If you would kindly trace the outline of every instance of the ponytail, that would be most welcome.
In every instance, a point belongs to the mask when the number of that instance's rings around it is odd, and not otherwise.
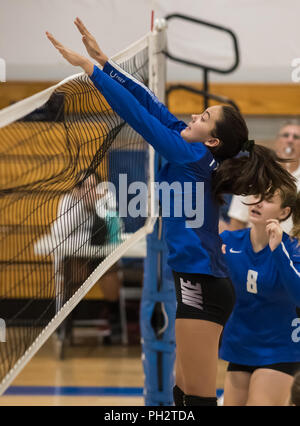
[[[211,133],[213,137],[218,138],[220,142],[218,145],[209,148],[219,164],[218,168],[213,172],[212,181],[212,191],[217,201],[222,204],[224,202],[222,195],[228,193],[239,195],[256,195],[260,194],[261,198],[259,202],[268,196],[274,195],[275,191],[283,186],[287,188],[294,193],[296,189],[295,183],[296,179],[285,170],[280,164],[290,162],[291,160],[279,158],[273,150],[260,145],[256,145],[253,140],[248,140],[248,129],[245,121],[240,112],[229,106],[222,106],[222,112]],[[249,155],[236,158],[241,151],[248,151]]]
[[[214,172],[212,180],[212,190],[215,197],[222,205],[223,201],[222,194],[229,193],[239,195],[261,195],[261,201],[267,196],[272,196],[276,190],[283,186],[295,191],[295,183],[296,179],[279,164],[290,161],[278,157],[275,152],[270,149],[260,145],[252,144],[249,156],[244,156],[237,158],[228,158],[224,160]]]

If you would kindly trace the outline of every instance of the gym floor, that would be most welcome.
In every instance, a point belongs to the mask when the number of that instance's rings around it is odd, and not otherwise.
[[[137,345],[122,346],[118,345],[104,345],[100,342],[90,341],[81,342],[67,348],[65,352],[65,359],[59,360],[57,338],[53,335],[26,366],[0,399],[0,406],[140,406],[144,405],[143,391],[144,377],[141,356],[141,347]],[[218,368],[217,388],[222,390],[227,363],[220,360]]]

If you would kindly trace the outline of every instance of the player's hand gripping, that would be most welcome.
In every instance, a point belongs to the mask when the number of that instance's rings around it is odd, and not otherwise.
[[[278,220],[276,219],[268,219],[267,222],[266,230],[269,236],[269,244],[271,251],[274,251],[278,246],[281,243],[282,239],[283,231]]]
[[[79,31],[82,35],[82,40],[84,44],[89,55],[94,59],[102,66],[104,66],[108,59],[108,58],[103,52],[100,48],[94,37],[87,29],[81,20],[77,17],[74,22]]]
[[[46,34],[48,38],[54,46],[61,54],[71,65],[78,66],[82,67],[85,72],[89,75],[92,75],[94,67],[93,63],[88,59],[81,55],[69,49],[64,46],[54,38],[52,34],[48,32],[46,32]]]

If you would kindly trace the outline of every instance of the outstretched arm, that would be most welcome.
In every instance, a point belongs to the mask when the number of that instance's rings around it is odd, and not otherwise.
[[[135,97],[122,86],[117,83],[87,59],[65,47],[54,38],[51,34],[47,33],[47,36],[52,43],[63,56],[67,60],[73,65],[82,67],[90,77],[96,87],[103,95],[114,111],[120,115],[120,116],[164,157],[170,162],[181,163],[192,163],[206,157],[205,165],[211,161],[212,156],[204,144],[200,143],[188,143],[182,138],[178,132],[170,129],[162,124],[157,118],[152,115],[137,101]]]
[[[140,104],[144,106],[148,111],[162,122],[166,126],[174,130],[180,131],[186,128],[186,123],[177,119],[173,114],[171,114],[164,104],[160,102],[151,90],[108,58],[98,45],[94,36],[90,33],[81,20],[77,17],[74,22],[82,36],[82,40],[86,48],[89,55],[94,59],[103,67],[103,71],[133,94]]]

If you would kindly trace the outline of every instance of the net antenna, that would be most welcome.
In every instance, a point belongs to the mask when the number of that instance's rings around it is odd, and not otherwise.
[[[69,77],[49,88],[0,111],[0,162],[3,173],[0,186],[0,244],[1,248],[0,271],[0,310],[5,322],[5,342],[0,342],[0,395],[4,392],[24,367],[58,327],[110,267],[126,254],[137,252],[133,249],[147,234],[152,232],[157,216],[154,197],[154,151],[148,144],[114,113],[84,72]],[[161,22],[154,30],[112,58],[122,68],[148,87],[163,101],[165,90],[165,58],[163,53],[166,41],[166,28]],[[91,235],[86,230],[91,228],[95,215],[83,214],[83,207],[94,190],[90,188],[95,180],[112,184],[118,189],[120,184],[119,178],[120,174],[127,175],[128,183],[140,180],[145,182],[148,187],[148,208],[146,217],[118,217],[118,202],[109,187],[105,194],[110,194],[110,199],[101,198],[96,208],[103,227],[99,226],[102,241],[91,245]],[[62,271],[63,258],[67,256],[85,259],[84,268],[90,267],[90,259],[98,259],[98,264],[82,282],[65,282]],[[90,192],[82,195],[87,186]],[[77,221],[74,229],[73,223],[74,217]]]

